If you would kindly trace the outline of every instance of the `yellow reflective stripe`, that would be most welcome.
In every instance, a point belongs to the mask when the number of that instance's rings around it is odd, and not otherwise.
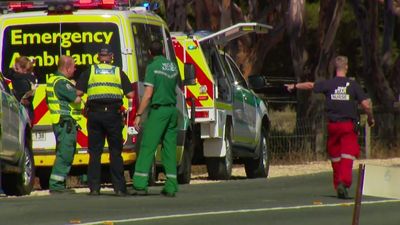
[[[134,175],[135,176],[148,177],[148,174],[147,173],[135,172]]]
[[[230,110],[234,109],[233,108],[231,104],[220,102],[217,101],[216,104],[217,109]]]
[[[349,159],[354,160],[357,158],[352,155],[348,154],[341,154],[341,158]]]
[[[331,158],[331,162],[340,162],[341,161],[341,157],[334,157],[336,158]]]
[[[178,177],[174,174],[166,174],[166,177],[175,179]]]
[[[63,176],[58,175],[54,174],[51,174],[50,178],[51,180],[60,181],[64,181],[65,179],[65,177]]]

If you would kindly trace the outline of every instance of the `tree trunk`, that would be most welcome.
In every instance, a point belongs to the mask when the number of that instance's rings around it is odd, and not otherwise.
[[[394,17],[393,0],[385,0],[384,19],[384,30],[383,43],[382,50],[383,54],[382,61],[382,67],[385,74],[389,73],[392,62],[391,63],[392,55],[392,47],[391,45],[393,37],[394,27]]]
[[[351,2],[356,15],[358,27],[360,32],[363,53],[364,67],[364,72],[363,77],[365,78],[367,86],[370,91],[370,95],[375,99],[377,107],[374,110],[377,123],[375,129],[381,141],[390,146],[393,138],[392,136],[394,132],[394,107],[395,97],[393,92],[389,85],[388,81],[385,77],[381,66],[378,48],[378,3],[374,0],[368,0],[366,4],[363,5],[359,0],[352,0]]]
[[[171,31],[188,31],[187,26],[187,18],[186,5],[186,1],[184,0],[170,0],[166,2],[168,3],[167,7],[167,20],[168,26]]]
[[[314,71],[315,80],[325,79],[329,78],[333,75],[333,70],[330,66],[330,61],[335,54],[333,50],[333,42],[336,36],[336,33],[340,22],[345,0],[323,0],[319,3],[321,4],[319,31],[320,37],[320,42],[319,59],[316,67]],[[310,106],[307,112],[308,117],[312,119],[314,128],[316,132],[315,147],[316,147],[315,151],[318,158],[325,155],[326,141],[325,139],[326,129],[325,123],[321,123],[321,120],[326,119],[323,117],[324,113],[324,98],[317,95],[312,95]]]
[[[288,12],[287,24],[287,33],[289,37],[293,69],[297,82],[299,82],[307,80],[305,76],[304,71],[305,65],[308,59],[308,53],[306,50],[304,45],[305,41],[304,39],[305,25],[304,21],[305,17],[305,0],[291,0]],[[297,104],[297,114],[298,118],[305,118],[305,113],[308,107],[307,104]],[[297,92],[297,98],[299,102],[306,102],[310,95],[305,92]]]
[[[220,29],[226,28],[232,25],[232,1],[230,0],[222,0],[221,14],[220,25],[221,23]]]

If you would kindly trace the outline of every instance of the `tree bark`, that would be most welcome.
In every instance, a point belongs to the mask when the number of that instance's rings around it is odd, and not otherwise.
[[[390,70],[392,63],[391,58],[392,60],[392,48],[391,44],[393,39],[394,27],[394,19],[395,19],[394,15],[393,0],[385,0],[384,13],[384,26],[383,43],[382,50],[383,54],[382,61],[382,66],[384,73],[384,74],[388,74]]]
[[[167,18],[168,26],[171,31],[188,31],[187,26],[187,18],[186,5],[186,1],[184,0],[171,0],[167,1],[168,5],[167,6]]]
[[[232,1],[230,0],[222,0],[221,15],[220,24],[221,24],[220,28],[222,29],[228,27],[232,25]]]
[[[360,32],[363,54],[364,67],[363,71],[364,71],[363,77],[365,78],[370,94],[375,100],[377,107],[373,110],[377,112],[375,116],[377,121],[376,129],[379,137],[386,144],[391,146],[392,138],[391,138],[394,132],[394,108],[395,96],[382,70],[380,60],[378,48],[378,32],[377,28],[378,20],[378,3],[373,0],[368,0],[366,4],[362,4],[359,0],[351,0],[352,6],[357,18],[357,22]]]
[[[333,42],[336,36],[337,29],[338,29],[345,2],[345,0],[321,0],[320,5],[321,10],[320,15],[319,33],[320,39],[319,59],[316,67],[314,71],[315,80],[326,79],[332,77],[333,69],[330,65],[330,61],[335,54],[333,50]],[[307,116],[312,119],[314,128],[316,132],[315,147],[316,156],[321,158],[325,153],[325,148],[326,139],[325,141],[326,128],[325,123],[321,123],[324,118],[324,98],[319,95],[312,95],[310,105],[307,112]]]
[[[292,59],[292,63],[293,69],[297,82],[299,82],[307,80],[304,73],[304,68],[306,63],[308,59],[308,53],[305,48],[304,43],[305,43],[304,34],[305,30],[306,30],[304,21],[305,19],[305,0],[291,0],[288,12],[287,25],[287,32],[289,39]],[[297,114],[298,118],[303,118],[308,107],[307,104],[297,104]],[[306,102],[310,95],[304,92],[297,92],[297,98],[299,102]]]

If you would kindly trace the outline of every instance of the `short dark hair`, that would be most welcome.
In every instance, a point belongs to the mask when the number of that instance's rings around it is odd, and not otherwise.
[[[156,40],[155,40],[151,42],[150,46],[150,50],[151,54],[155,56],[160,55],[164,54],[163,53],[163,46],[161,42],[162,41]]]

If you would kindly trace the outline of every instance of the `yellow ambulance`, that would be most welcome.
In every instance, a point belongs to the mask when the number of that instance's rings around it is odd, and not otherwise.
[[[176,61],[171,38],[166,23],[157,15],[149,9],[150,5],[132,7],[129,0],[76,0],[56,1],[20,1],[0,2],[1,13],[0,18],[0,59],[1,71],[6,74],[12,67],[16,58],[23,55],[36,59],[35,72],[39,84],[34,97],[33,143],[34,161],[42,187],[47,187],[50,171],[55,159],[55,140],[52,129],[45,93],[46,78],[57,70],[57,63],[61,55],[68,55],[73,57],[77,66],[75,80],[79,78],[80,73],[93,64],[98,63],[97,52],[102,44],[107,44],[112,47],[114,55],[114,64],[122,68],[128,76],[136,93],[136,98],[131,101],[124,99],[124,108],[127,112],[126,119],[126,125],[123,131],[124,142],[122,155],[126,169],[132,170],[136,157],[135,147],[139,137],[133,126],[134,116],[144,89],[143,84],[146,66],[150,59],[147,51],[151,41],[157,39],[164,43],[167,58]],[[188,132],[190,126],[183,92],[184,88],[181,82],[177,88],[178,106],[180,110],[178,144],[179,181],[187,184],[190,180],[190,157],[183,155],[184,145],[190,143]],[[77,150],[73,163],[72,174],[84,174],[89,160],[86,119],[78,121],[81,128],[78,132],[77,143]],[[105,147],[101,160],[105,170],[109,162],[108,147]],[[185,162],[181,160],[187,158]]]

